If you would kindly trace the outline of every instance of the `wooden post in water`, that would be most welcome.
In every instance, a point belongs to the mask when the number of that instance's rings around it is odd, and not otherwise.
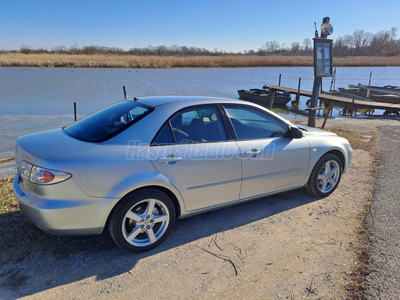
[[[300,93],[301,79],[301,77],[299,77],[298,90],[298,91],[296,95],[296,102],[299,103]]]
[[[123,86],[124,98],[127,99],[127,95],[125,86]]]
[[[279,76],[279,82],[278,86],[281,86],[281,73]]]
[[[368,84],[367,94],[366,98],[369,98],[370,94],[371,83],[372,71],[370,73],[369,83]]]
[[[74,117],[75,123],[77,120],[77,113],[76,102],[74,102]]]
[[[272,92],[272,95],[270,105],[270,110],[272,110],[273,105],[276,92],[274,89]]]

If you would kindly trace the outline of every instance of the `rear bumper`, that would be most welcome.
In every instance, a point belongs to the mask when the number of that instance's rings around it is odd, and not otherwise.
[[[54,186],[38,186],[37,191],[40,193],[36,193],[36,189],[32,192],[31,191],[24,193],[19,182],[19,174],[15,175],[13,187],[15,196],[19,204],[21,212],[33,223],[42,230],[55,235],[93,235],[102,233],[109,214],[113,206],[117,199],[113,198],[92,198],[83,193],[71,179],[63,183],[57,184],[61,191],[68,191],[68,195],[74,196],[70,199],[54,199],[50,197],[43,196],[38,194],[47,194],[43,191],[47,188],[54,191]]]

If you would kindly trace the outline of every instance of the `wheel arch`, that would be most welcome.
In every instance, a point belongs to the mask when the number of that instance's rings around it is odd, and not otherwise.
[[[105,228],[106,228],[109,222],[111,216],[119,203],[129,195],[133,193],[141,190],[150,189],[156,189],[160,191],[165,193],[170,199],[172,202],[174,206],[175,211],[176,219],[179,219],[181,215],[182,208],[177,196],[170,190],[167,188],[157,185],[151,185],[147,186],[143,186],[132,190],[122,197],[115,203],[113,207],[109,213],[105,224]]]
[[[323,157],[328,154],[333,154],[337,156],[339,158],[342,165],[342,172],[343,174],[346,167],[346,159],[345,155],[341,149],[340,151],[337,147],[336,149],[320,149],[320,152],[314,157],[310,159],[310,165],[313,166],[309,168],[306,176],[305,179],[304,185],[306,185],[313,170],[318,161]]]
[[[344,155],[340,150],[334,149],[335,150],[331,150],[325,153],[321,157],[327,154],[333,154],[337,156],[340,160],[342,164],[342,172],[345,167],[346,163],[345,157]]]

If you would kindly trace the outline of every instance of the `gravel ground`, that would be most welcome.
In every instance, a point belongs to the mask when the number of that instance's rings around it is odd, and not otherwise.
[[[383,150],[381,153],[381,163],[374,196],[374,201],[371,205],[371,213],[367,219],[367,227],[370,233],[370,238],[372,242],[369,264],[375,270],[367,277],[367,281],[370,288],[366,294],[368,299],[399,299],[400,291],[400,200],[399,192],[400,164],[400,126],[380,126],[378,130],[379,132],[379,145]]]
[[[315,198],[301,190],[293,191],[178,221],[167,241],[158,248],[144,254],[130,254],[116,247],[107,233],[97,237],[61,238],[57,237],[44,239],[51,250],[32,248],[21,256],[15,257],[11,245],[2,245],[2,255],[7,255],[9,261],[0,268],[0,300],[17,298],[32,299],[200,299],[208,298],[225,299],[344,299],[360,297],[360,280],[366,267],[365,263],[368,240],[364,225],[364,218],[374,194],[375,186],[374,162],[377,155],[376,135],[378,126],[400,126],[398,120],[360,119],[328,120],[328,127],[347,129],[363,133],[348,174],[344,175],[338,189],[328,198]],[[379,264],[368,281],[371,287],[382,290],[375,274],[381,274]],[[383,248],[389,244],[398,247],[398,240],[384,236]],[[43,235],[38,229],[37,234],[24,239],[25,245]],[[388,143],[388,147],[397,147],[392,143]],[[384,264],[381,258],[376,258],[379,263]],[[376,243],[381,244],[381,239],[376,238]],[[32,226],[27,222],[22,226]],[[385,152],[386,144],[382,144]],[[372,219],[376,218],[373,212]]]

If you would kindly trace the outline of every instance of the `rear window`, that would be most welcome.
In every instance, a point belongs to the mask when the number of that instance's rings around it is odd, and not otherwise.
[[[131,101],[123,101],[112,105],[86,117],[85,118],[66,127],[64,127],[64,131],[69,135],[77,139],[90,142],[101,142],[107,140],[121,132],[154,110],[154,108]]]

